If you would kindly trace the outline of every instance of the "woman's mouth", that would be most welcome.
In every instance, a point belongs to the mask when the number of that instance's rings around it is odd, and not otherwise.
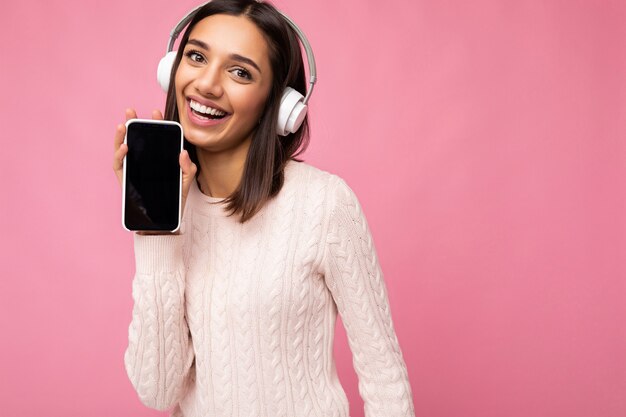
[[[229,118],[231,114],[221,110],[200,104],[192,99],[189,99],[187,107],[190,120],[194,123],[203,126],[211,126],[220,123]]]
[[[220,119],[224,117],[227,113],[226,112],[203,105],[193,100],[190,100],[190,106],[194,113],[200,117],[204,119]]]

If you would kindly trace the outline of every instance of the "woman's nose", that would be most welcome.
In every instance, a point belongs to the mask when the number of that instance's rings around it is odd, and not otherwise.
[[[208,64],[204,69],[199,75],[198,79],[196,81],[196,86],[199,92],[205,95],[211,95],[217,97],[221,96],[223,92],[222,82],[220,70],[214,66]]]

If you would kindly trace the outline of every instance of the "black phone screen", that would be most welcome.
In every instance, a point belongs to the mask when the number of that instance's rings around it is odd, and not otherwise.
[[[129,230],[163,230],[172,231],[178,228],[179,223],[180,193],[181,172],[178,160],[182,144],[182,131],[179,125],[144,122],[132,122],[127,125],[126,141],[128,148],[126,159],[124,207],[124,225]]]

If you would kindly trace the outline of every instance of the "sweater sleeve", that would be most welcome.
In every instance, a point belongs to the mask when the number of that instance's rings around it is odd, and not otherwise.
[[[194,352],[190,333],[185,315],[185,263],[183,259],[183,234],[162,236],[134,234],[134,243],[136,270],[132,285],[132,296],[134,303],[128,335],[129,343],[124,355],[124,362],[128,376],[142,403],[151,408],[164,411],[172,407],[184,396],[189,378],[193,378],[193,369]]]
[[[364,403],[365,417],[415,417],[413,399],[407,370],[394,328],[385,284],[368,224],[355,193],[339,176],[333,176],[337,184],[330,200],[330,217],[323,266],[325,280],[336,304],[347,335],[353,358],[353,365],[359,379],[358,388]]]

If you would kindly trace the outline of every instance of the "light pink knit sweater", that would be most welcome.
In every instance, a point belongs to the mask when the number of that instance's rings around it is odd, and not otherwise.
[[[285,183],[278,196],[269,202],[248,222],[242,225],[223,210],[224,204],[210,205],[220,199],[202,194],[194,181],[190,189],[180,235],[158,236],[134,235],[136,271],[132,286],[134,305],[124,360],[129,378],[144,405],[161,410],[173,408],[170,416],[201,417],[349,417],[348,400],[337,376],[333,354],[333,340],[338,311],[347,333],[367,417],[414,417],[414,408],[407,370],[394,329],[385,285],[369,227],[356,196],[342,178],[302,162],[290,161],[285,170]]]

